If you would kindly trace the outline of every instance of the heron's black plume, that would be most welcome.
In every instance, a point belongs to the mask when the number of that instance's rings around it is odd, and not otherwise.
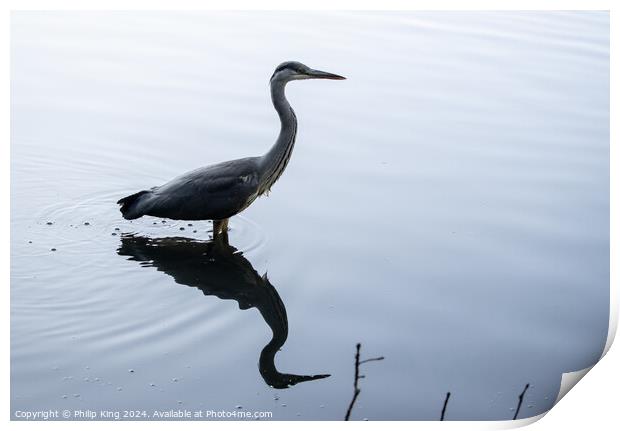
[[[136,215],[131,213],[131,209],[138,199],[145,194],[150,192],[148,191],[144,190],[123,198],[118,201],[117,204],[121,205],[120,210],[124,218],[129,220],[138,218],[142,215]]]

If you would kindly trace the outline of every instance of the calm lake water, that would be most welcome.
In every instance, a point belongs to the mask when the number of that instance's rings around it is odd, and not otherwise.
[[[452,392],[445,419],[512,419],[520,391],[530,382],[519,417],[531,417],[549,409],[557,396],[562,373],[589,367],[600,357],[607,335],[609,307],[609,14],[601,12],[219,13],[19,13],[12,14],[11,271],[11,410],[71,409],[152,411],[175,409],[273,412],[273,419],[342,419],[353,394],[355,343],[362,342],[362,358],[385,356],[385,360],[362,364],[361,393],[351,419],[387,420],[438,419],[446,392]],[[297,143],[289,166],[271,193],[231,220],[230,244],[208,242],[210,222],[180,222],[147,217],[130,222],[122,218],[115,201],[128,194],[160,184],[185,171],[215,162],[265,153],[280,128],[269,97],[268,80],[277,64],[288,59],[346,76],[348,80],[291,82],[286,91],[300,121]],[[316,380],[281,375],[331,375]]]

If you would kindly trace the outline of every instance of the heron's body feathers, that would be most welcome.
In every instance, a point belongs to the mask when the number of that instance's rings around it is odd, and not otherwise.
[[[254,201],[258,195],[258,158],[252,157],[215,164],[194,170],[175,178],[161,186],[155,187],[148,191],[143,191],[119,200],[121,211],[126,219],[134,219],[146,215],[179,220],[222,220],[228,218],[244,209]]]

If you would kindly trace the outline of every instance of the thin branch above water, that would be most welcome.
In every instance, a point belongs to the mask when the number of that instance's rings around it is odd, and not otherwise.
[[[521,394],[519,395],[518,400],[518,404],[514,415],[513,420],[516,420],[518,416],[525,394],[529,387],[529,383],[527,383],[524,388]]]
[[[344,421],[348,421],[349,420],[353,407],[361,391],[359,387],[359,379],[366,377],[359,374],[359,367],[361,364],[373,361],[379,361],[384,359],[383,356],[361,360],[360,361],[360,357],[361,343],[356,343],[355,366],[354,391],[353,396],[346,413]]]
[[[440,421],[443,421],[444,419],[447,406],[449,399],[451,395],[451,392],[447,392],[446,396],[441,413]]]

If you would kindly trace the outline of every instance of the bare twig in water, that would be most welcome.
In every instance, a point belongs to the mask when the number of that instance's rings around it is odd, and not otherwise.
[[[441,416],[440,421],[443,421],[444,419],[447,406],[451,393],[449,392],[447,392],[446,396],[441,413]]]
[[[524,389],[518,398],[518,404],[514,415],[513,420],[516,420],[518,416],[524,397],[525,394],[529,387],[529,383],[527,383],[524,388]]]
[[[359,361],[361,344],[359,342],[356,346],[355,365],[354,393],[353,397],[351,401],[345,416],[345,421],[348,421],[354,404],[361,391],[358,386],[359,374]]]
[[[345,421],[349,420],[353,407],[361,391],[358,385],[359,379],[366,376],[359,374],[359,366],[364,363],[372,361],[377,361],[385,359],[383,356],[374,358],[365,359],[360,361],[360,355],[361,343],[356,343],[355,368],[354,391],[353,397],[350,403],[345,416]]]

